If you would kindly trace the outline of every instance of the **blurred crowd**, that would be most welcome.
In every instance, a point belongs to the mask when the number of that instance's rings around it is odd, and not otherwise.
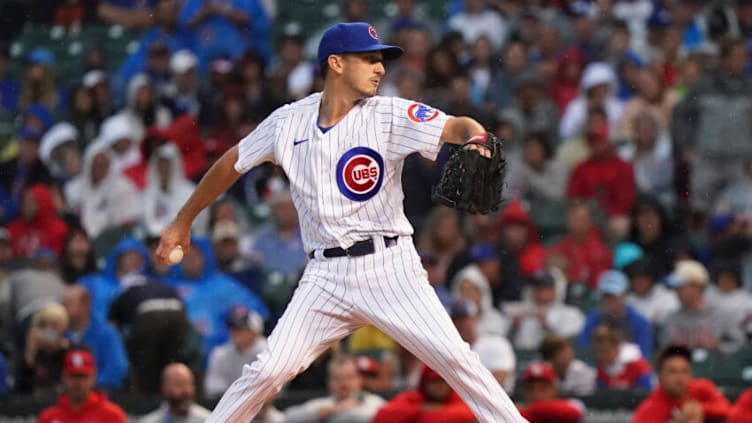
[[[689,423],[704,415],[735,422],[750,421],[752,395],[742,395],[734,409],[711,381],[691,378],[691,365],[706,356],[732,360],[752,356],[752,62],[752,1],[648,0],[446,0],[442,17],[428,13],[430,1],[394,0],[378,15],[365,0],[341,0],[336,21],[371,21],[384,41],[404,47],[406,54],[389,65],[379,93],[419,100],[452,114],[472,116],[504,140],[508,163],[504,209],[493,215],[466,215],[433,204],[429,195],[452,148],[446,145],[436,162],[408,156],[403,172],[404,205],[427,276],[462,335],[534,423],[554,414],[564,421],[582,421],[584,404],[559,398],[591,395],[595,389],[654,389],[638,412],[642,421],[667,421],[673,408]],[[218,397],[261,350],[286,304],[307,261],[285,174],[270,163],[250,171],[194,221],[192,247],[179,266],[161,267],[152,257],[160,233],[216,158],[257,126],[274,108],[322,89],[314,55],[319,35],[272,30],[285,27],[281,5],[272,0],[37,0],[33,23],[73,30],[88,25],[115,25],[140,36],[136,50],[122,63],[106,63],[102,45],[87,46],[82,72],[73,82],[57,79],[55,53],[41,46],[27,52],[19,75],[9,72],[12,38],[0,43],[0,112],[13,116],[14,134],[0,143],[0,395],[67,393],[42,421],[71,418],[85,402],[116,421],[123,412],[99,393],[136,392],[163,397],[164,405],[143,421],[163,421],[166,414],[201,420],[206,414],[192,399]],[[468,408],[436,373],[374,327],[366,327],[335,346],[285,387],[285,391],[329,390],[330,395],[279,412],[270,404],[259,421],[435,422],[434,411],[450,422],[473,421]],[[376,394],[400,392],[387,403]]]

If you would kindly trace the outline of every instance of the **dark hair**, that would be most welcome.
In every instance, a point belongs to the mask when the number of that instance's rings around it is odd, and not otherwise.
[[[671,358],[677,357],[684,358],[687,362],[692,363],[692,356],[691,351],[688,347],[681,345],[669,345],[663,350],[659,354],[656,359],[656,369],[660,371],[665,361]]]
[[[537,141],[540,146],[542,147],[546,161],[552,159],[553,155],[552,147],[549,142],[549,137],[545,133],[541,132],[531,132],[526,134],[523,140],[523,145],[527,145],[529,143]]]
[[[648,257],[643,257],[630,263],[624,267],[624,273],[630,278],[641,276],[646,276],[650,278],[654,281],[659,277],[656,264],[652,258]]]
[[[718,277],[723,273],[731,275],[735,279],[737,283],[737,287],[741,285],[741,265],[736,260],[728,259],[720,259],[713,261],[712,265],[713,275],[713,279],[717,282]]]
[[[568,341],[564,338],[554,334],[548,334],[542,341],[538,348],[538,352],[545,361],[551,361],[553,357],[569,345]]]

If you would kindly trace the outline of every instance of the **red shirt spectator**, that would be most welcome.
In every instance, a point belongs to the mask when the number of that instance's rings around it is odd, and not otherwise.
[[[568,232],[563,240],[550,249],[549,254],[560,256],[566,259],[567,265],[567,278],[570,283],[586,283],[593,290],[597,289],[598,276],[604,271],[610,269],[612,265],[612,253],[602,240],[599,231],[593,224],[590,209],[586,203],[576,202],[569,207],[567,220]]]
[[[616,154],[614,145],[609,138],[608,120],[605,112],[602,108],[591,111],[588,123],[586,137],[590,152],[589,157],[575,167],[570,177],[567,189],[567,198],[595,199],[609,217],[628,215],[635,199],[636,191],[634,172],[631,164],[620,159]]]
[[[692,379],[691,368],[691,351],[684,346],[668,346],[658,358],[658,374],[660,386],[655,390],[640,404],[633,417],[633,423],[649,422],[654,423],[668,423],[676,421],[696,421],[725,420],[729,414],[730,404],[711,381],[703,379]]]
[[[576,423],[582,421],[584,414],[584,406],[576,401],[557,398],[558,392],[556,385],[556,375],[552,366],[544,362],[536,362],[526,368],[523,375],[524,388],[523,392],[527,405],[519,407],[522,415],[531,423],[557,422],[562,423]]]
[[[747,423],[752,422],[752,387],[743,392],[729,412],[727,423]]]
[[[54,204],[52,192],[45,186],[38,183],[27,188],[23,194],[20,217],[11,222],[7,228],[11,238],[14,253],[16,257],[24,258],[31,257],[39,248],[50,248],[60,257],[65,237],[68,230],[66,223],[58,217]]]
[[[602,324],[594,330],[592,343],[596,360],[596,369],[597,373],[596,382],[598,388],[608,388],[619,389],[638,388],[651,389],[653,385],[653,374],[650,364],[643,358],[639,347],[635,344],[622,341],[622,336],[618,330],[606,324]]]
[[[65,357],[63,367],[63,383],[66,393],[60,396],[57,405],[43,410],[38,419],[38,423],[126,423],[127,419],[125,414],[119,406],[109,401],[105,394],[93,391],[96,370],[93,356],[86,350],[75,349],[68,352]]]
[[[463,401],[436,372],[428,367],[424,367],[421,376],[418,390],[407,391],[399,394],[380,409],[374,417],[373,423],[468,423],[477,421],[470,409]]]
[[[580,87],[580,81],[585,65],[585,60],[584,56],[578,48],[572,48],[565,51],[559,59],[557,66],[555,79],[548,92],[548,95],[557,106],[561,117],[571,101],[579,95]]]
[[[498,224],[502,231],[502,245],[505,250],[515,255],[517,258],[522,276],[529,276],[543,268],[545,259],[545,251],[540,242],[540,237],[536,227],[533,221],[528,213],[519,201],[514,201],[504,209],[499,218]]]

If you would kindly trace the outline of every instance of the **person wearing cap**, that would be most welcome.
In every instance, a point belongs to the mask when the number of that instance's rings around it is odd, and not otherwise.
[[[581,401],[558,398],[558,388],[556,374],[552,366],[545,362],[535,362],[526,367],[522,375],[524,404],[519,406],[522,415],[531,423],[546,423],[550,422],[565,423],[577,423],[583,421],[585,414],[585,408]]]
[[[255,417],[269,393],[279,390],[283,382],[305,369],[327,346],[365,324],[374,324],[439,372],[470,405],[480,423],[524,421],[507,394],[462,340],[427,279],[411,237],[413,232],[402,206],[403,195],[400,174],[406,156],[416,151],[434,161],[443,143],[452,143],[477,152],[483,160],[492,154],[483,144],[490,136],[478,121],[469,117],[450,117],[441,111],[410,100],[376,95],[385,73],[384,61],[401,56],[402,48],[382,44],[375,28],[364,21],[332,25],[322,36],[318,56],[324,83],[323,91],[277,109],[213,164],[172,223],[163,231],[156,255],[160,263],[168,263],[171,251],[179,246],[188,251],[183,266],[191,257],[190,226],[197,215],[245,173],[267,161],[278,163],[289,177],[293,202],[297,209],[304,248],[310,258],[288,306],[272,332],[266,351],[223,395],[208,422],[241,422]],[[288,336],[302,332],[308,336]]]
[[[654,386],[651,366],[643,357],[636,344],[622,341],[622,335],[619,330],[606,324],[602,324],[594,330],[592,342],[597,374],[596,381],[596,386],[601,389],[628,389],[633,388],[650,389]]]
[[[193,372],[184,363],[172,363],[165,366],[162,371],[161,384],[161,394],[163,402],[159,408],[137,420],[137,423],[170,423],[174,422],[189,423],[203,423],[209,415],[210,411],[195,403],[195,382]]]
[[[225,343],[214,348],[209,354],[208,364],[204,382],[204,391],[207,396],[214,398],[220,396],[242,373],[244,366],[253,362],[266,346],[267,342],[263,334],[264,326],[263,321],[259,314],[242,306],[233,306],[228,310],[226,322],[229,332],[230,339]]]
[[[505,338],[496,334],[482,333],[478,332],[479,310],[476,303],[470,300],[457,299],[449,306],[449,313],[463,340],[469,344],[472,351],[476,352],[479,356],[481,363],[488,369],[507,392],[513,392],[515,384],[515,368],[516,358],[510,342]]]
[[[656,328],[660,327],[668,315],[679,309],[680,305],[675,292],[666,288],[663,284],[658,282],[659,275],[656,264],[652,258],[640,258],[623,267],[624,273],[628,276],[630,287],[627,302],[650,321]]]
[[[54,71],[55,61],[55,56],[49,49],[42,47],[37,47],[30,52],[26,58],[27,67],[22,82],[20,96],[18,102],[18,110],[24,110],[34,104],[40,104],[52,111],[57,111],[62,105],[63,94],[60,87],[56,84]]]
[[[290,407],[285,410],[285,423],[312,423],[324,421],[328,422],[355,423],[370,423],[379,408],[384,404],[384,400],[377,395],[363,391],[363,380],[354,357],[345,355],[333,358],[327,365],[327,385],[330,394],[326,397],[312,399],[302,404]]]
[[[555,372],[557,381],[557,386],[561,394],[566,395],[582,396],[591,394],[594,390],[595,386],[595,370],[583,361],[575,358],[575,352],[570,341],[553,334],[549,334],[543,340],[538,348],[538,352],[543,360],[551,365]]]
[[[475,417],[470,409],[460,397],[439,374],[428,366],[423,366],[420,376],[419,385],[417,389],[405,391],[398,394],[377,411],[372,423],[429,423],[433,422],[452,423],[465,423],[475,421]]]
[[[680,309],[667,316],[660,333],[659,342],[660,346],[675,345],[683,345],[691,349],[701,348],[724,354],[733,353],[744,345],[746,340],[739,315],[733,310],[727,310],[722,305],[714,306],[708,304],[705,297],[705,290],[709,281],[709,274],[702,264],[693,260],[681,260],[674,266],[674,272],[667,278],[667,285],[675,290],[681,305]]]
[[[562,299],[557,298],[556,281],[553,270],[541,270],[528,278],[529,296],[527,300],[520,303],[515,313],[510,306],[503,309],[512,317],[512,327],[510,335],[516,349],[533,350],[538,348],[545,335],[551,333],[558,335],[564,338],[572,338],[578,335],[583,328],[585,317],[578,308],[563,303]],[[563,276],[559,271],[559,277]]]
[[[600,297],[598,308],[592,311],[587,315],[585,325],[578,338],[578,346],[583,349],[590,346],[595,329],[602,324],[607,324],[620,330],[626,341],[636,343],[645,358],[652,356],[653,340],[653,329],[649,321],[633,307],[627,303],[627,294],[629,287],[629,282],[625,274],[616,270],[609,270],[600,275],[598,281],[598,290]]]
[[[38,423],[126,423],[128,420],[123,410],[116,404],[108,400],[105,394],[94,390],[96,375],[96,367],[93,355],[87,349],[73,348],[65,354],[62,370],[62,379],[64,392],[59,398],[57,404],[42,411],[38,418]]]
[[[518,199],[509,203],[499,216],[497,230],[501,230],[501,248],[515,257],[522,277],[526,277],[543,268],[545,260],[545,251],[541,243],[538,230],[526,207]],[[514,288],[506,288],[510,290],[503,300],[517,300],[521,292],[521,280],[516,281],[503,281],[507,284],[514,284]]]
[[[198,59],[190,50],[181,50],[172,54],[169,64],[170,72],[172,76],[172,81],[167,86],[165,92],[162,96],[162,100],[167,102],[174,117],[186,113],[197,116],[201,113],[201,105],[199,99],[199,94],[200,84],[198,70]]]
[[[678,345],[669,345],[660,352],[656,360],[656,366],[659,384],[640,404],[633,415],[632,423],[642,423],[646,422],[655,423],[696,423],[720,421],[726,421],[730,408],[730,404],[728,400],[710,380],[692,378],[692,353],[688,348]]]

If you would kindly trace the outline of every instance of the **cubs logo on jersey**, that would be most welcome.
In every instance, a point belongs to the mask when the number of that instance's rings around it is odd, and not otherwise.
[[[423,123],[428,122],[434,119],[439,115],[439,111],[420,103],[413,103],[407,110],[408,118],[414,122],[419,123]]]
[[[384,161],[380,154],[374,150],[367,147],[356,147],[345,152],[339,160],[336,167],[336,178],[339,190],[346,197],[351,200],[362,202],[370,199],[377,194],[381,187],[383,181],[384,169]]]

